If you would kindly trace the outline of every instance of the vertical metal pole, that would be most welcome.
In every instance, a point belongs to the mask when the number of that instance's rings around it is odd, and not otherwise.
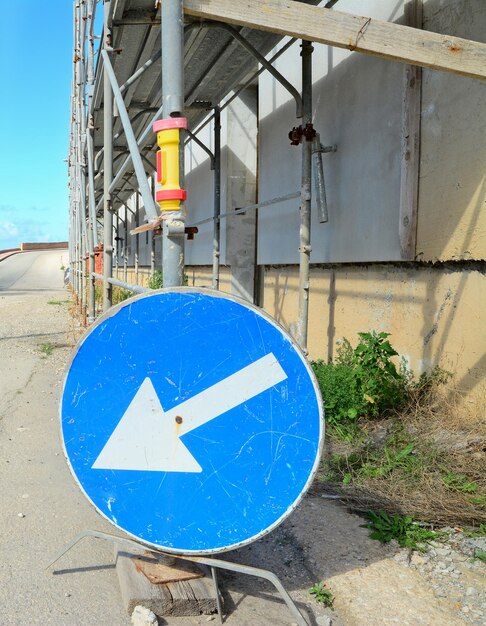
[[[163,118],[183,116],[184,107],[184,33],[183,0],[162,0],[161,7],[161,38],[162,60],[162,94]],[[185,207],[181,202],[181,211],[171,219],[164,220],[162,239],[163,287],[182,286],[184,276],[184,247]],[[180,186],[184,187],[184,142],[181,136],[179,157],[180,165]]]
[[[153,276],[155,272],[155,234],[153,230],[150,231],[151,235],[151,241],[150,262],[150,275]]]
[[[119,233],[120,221],[119,212],[115,216],[115,224],[113,228],[114,236],[114,276],[119,280],[119,276],[118,272],[119,268],[120,246],[119,243],[120,239],[119,238]]]
[[[76,189],[76,227],[77,231],[76,248],[76,288],[77,302],[80,312],[82,307],[82,276],[81,272],[82,268],[82,233],[81,178],[81,142],[80,138],[81,134],[81,112],[80,101],[81,63],[80,36],[81,8],[78,2],[75,11],[75,82],[74,86],[75,100],[75,139],[76,161],[75,169]]]
[[[88,168],[88,178],[87,182],[89,214],[88,223],[89,274],[88,277],[88,323],[93,323],[96,316],[95,280],[92,275],[95,271],[95,256],[94,249],[97,243],[96,206],[94,190],[93,145],[93,121],[91,116],[93,95],[94,91],[94,39],[93,35],[94,21],[94,11],[95,9],[94,0],[89,0],[88,7],[88,19],[89,23],[88,34],[88,53],[87,74],[88,96],[88,119],[86,135],[86,148]]]
[[[135,237],[135,253],[134,257],[135,275],[135,283],[138,284],[139,278],[139,233]],[[139,224],[139,195],[140,194],[136,193],[135,198],[135,227],[138,228]]]
[[[302,140],[302,167],[300,221],[300,235],[299,258],[300,262],[299,273],[299,305],[297,327],[297,340],[302,350],[307,354],[308,321],[309,295],[309,276],[311,245],[310,246],[311,223],[312,155],[313,140],[304,136]],[[311,42],[302,41],[302,89],[303,111],[302,124],[304,128],[312,124],[312,56],[313,48]]]
[[[79,8],[78,41],[78,99],[79,121],[79,171],[80,205],[81,246],[80,269],[80,285],[81,297],[80,308],[83,324],[86,320],[87,300],[86,266],[88,243],[87,220],[86,222],[87,212],[86,192],[87,174],[85,151],[86,149],[86,55],[85,46],[87,11],[86,2],[82,2]]]
[[[113,215],[111,211],[112,205],[111,201],[110,188],[113,176],[113,95],[107,71],[104,71],[103,76],[103,98],[104,114],[103,118],[104,134],[104,175],[103,179],[104,197],[104,217],[103,221],[104,237],[103,262],[103,310],[107,311],[112,305],[112,287],[108,280],[113,274]],[[111,32],[109,28],[110,0],[104,0],[104,49],[111,48]]]
[[[123,241],[124,249],[123,247],[124,253],[124,260],[123,258],[124,266],[123,270],[124,274],[124,279],[123,277],[124,282],[128,282],[128,247],[127,243],[128,239],[128,212],[125,206],[124,221],[124,237]]]
[[[220,222],[221,202],[221,123],[220,106],[214,107],[214,200],[213,243],[213,259],[212,282],[212,288],[218,291],[220,276],[220,250],[221,228]]]

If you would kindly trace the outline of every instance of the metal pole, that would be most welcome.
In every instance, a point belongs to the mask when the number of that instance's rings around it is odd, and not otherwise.
[[[86,147],[88,170],[87,191],[88,189],[88,238],[89,260],[88,293],[88,323],[93,323],[96,316],[96,304],[95,281],[93,274],[95,270],[95,255],[94,248],[98,244],[97,237],[97,231],[95,207],[94,176],[93,159],[94,161],[93,134],[94,130],[92,116],[92,108],[94,88],[94,17],[95,5],[94,0],[89,0],[88,5],[88,51],[87,74],[88,104],[88,120],[86,132]]]
[[[144,201],[145,209],[148,217],[155,220],[159,217],[157,211],[147,180],[147,175],[144,169],[137,143],[124,102],[123,97],[120,91],[107,51],[103,50],[101,54],[103,59],[104,76],[107,77],[115,98],[117,104],[119,117],[122,124],[136,175],[137,181]],[[105,157],[106,155],[106,141],[105,143]]]
[[[124,253],[124,257],[123,261],[124,265],[123,269],[124,281],[127,282],[128,278],[128,247],[127,243],[128,231],[128,215],[127,210],[125,207],[124,220],[124,238],[123,243],[124,247],[123,249]]]
[[[221,224],[220,219],[221,205],[221,131],[220,109],[217,105],[214,109],[214,212],[213,235],[213,259],[212,282],[212,289],[219,290],[220,268],[220,246]]]
[[[311,227],[312,153],[313,138],[306,134],[302,137],[302,167],[300,221],[300,236],[299,257],[300,261],[299,274],[299,303],[296,339],[306,355],[307,353],[309,290],[309,276],[311,247],[310,243]],[[304,128],[312,129],[312,56],[313,48],[311,42],[302,41],[302,85],[303,115],[302,124]]]
[[[74,123],[73,135],[74,145],[74,155],[75,223],[75,261],[74,288],[76,299],[76,304],[80,305],[80,298],[81,278],[80,274],[81,258],[81,239],[82,235],[81,230],[80,214],[81,210],[80,201],[80,152],[79,129],[80,122],[79,115],[79,78],[80,74],[79,67],[79,24],[80,18],[79,14],[80,8],[78,2],[74,9],[74,57],[75,61],[74,68],[73,97]]]
[[[103,117],[104,135],[104,163],[103,186],[104,193],[103,214],[104,243],[103,254],[103,311],[107,311],[112,305],[112,286],[107,279],[112,278],[113,270],[113,215],[111,211],[111,202],[110,187],[113,176],[113,95],[107,69],[104,65],[103,72],[103,99],[104,113]],[[111,48],[111,32],[108,25],[109,20],[111,0],[104,0],[104,49]]]
[[[135,281],[138,285],[139,275],[139,233],[135,237],[135,254],[134,258],[135,274]],[[135,195],[135,228],[138,228],[139,224],[139,195],[137,192]]]
[[[162,102],[164,118],[183,116],[184,102],[184,33],[183,0],[162,0],[161,7],[161,39],[162,61]],[[171,219],[164,220],[162,238],[163,282],[165,287],[182,286],[184,274],[184,249],[185,207],[181,202],[181,211]],[[184,187],[184,141],[182,140],[179,148],[180,166],[180,186]]]
[[[79,70],[78,77],[78,99],[79,121],[79,174],[80,196],[81,252],[80,264],[81,298],[80,308],[83,323],[86,323],[87,301],[87,285],[86,281],[87,277],[86,266],[88,243],[88,234],[86,217],[87,213],[86,191],[87,175],[85,152],[86,144],[86,64],[85,42],[86,32],[87,8],[86,3],[82,3],[80,7],[78,31],[78,42],[79,56],[78,65]]]

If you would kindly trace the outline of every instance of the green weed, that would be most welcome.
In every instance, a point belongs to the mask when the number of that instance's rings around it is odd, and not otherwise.
[[[163,287],[163,274],[161,270],[155,270],[153,274],[149,277],[147,285],[150,289],[159,289]]]
[[[368,522],[362,526],[371,530],[370,537],[383,543],[387,543],[393,540],[397,541],[401,547],[403,547],[418,551],[425,551],[425,544],[433,540],[437,540],[446,535],[446,533],[439,531],[433,531],[427,529],[415,522],[411,516],[403,516],[396,514],[392,516],[384,511],[370,512],[366,515]]]
[[[159,289],[163,288],[163,272],[160,270],[155,270],[153,274],[148,278],[147,286],[151,289]],[[188,285],[189,279],[188,275],[184,274],[183,279],[183,285],[186,286]]]
[[[474,562],[475,560],[479,560],[484,563],[486,564],[486,551],[485,551],[481,549],[477,548],[474,550],[474,554],[472,559],[470,559],[470,562]]]
[[[400,408],[405,403],[409,374],[405,371],[398,371],[391,358],[398,355],[388,340],[389,334],[384,332],[380,333],[372,332],[368,333],[359,333],[360,341],[354,350],[348,340],[343,339],[338,348],[336,363],[325,364],[322,360],[313,362],[313,368],[324,398],[327,422],[337,435],[343,434],[342,424],[349,424],[365,416],[376,417],[388,410]],[[335,427],[341,425],[341,429]]]
[[[486,496],[473,496],[475,497],[470,497],[469,501],[474,505],[479,507],[482,508],[486,508]]]
[[[477,528],[470,530],[465,530],[464,533],[467,536],[471,538],[475,538],[479,537],[486,536],[486,525],[485,523],[481,523],[478,528]]]
[[[46,357],[52,354],[54,347],[52,343],[47,342],[40,345],[39,348],[40,352]]]
[[[312,587],[307,591],[314,596],[315,601],[322,604],[327,607],[332,608],[334,601],[334,596],[332,592],[327,588],[323,582],[319,582]]]
[[[62,301],[58,300],[51,300],[47,302],[47,304],[52,305],[62,305],[67,303],[70,301],[64,300]]]
[[[468,480],[465,476],[452,471],[448,471],[442,478],[445,485],[452,489],[459,491],[463,493],[474,493],[477,491],[478,487],[477,483],[473,481]]]
[[[390,409],[397,410],[403,406],[406,398],[406,389],[408,376],[405,372],[397,370],[391,358],[399,355],[387,340],[390,334],[385,332],[377,333],[373,331],[369,333],[358,333],[361,341],[355,349],[353,364],[359,388],[364,400],[368,406],[367,414],[376,417]]]

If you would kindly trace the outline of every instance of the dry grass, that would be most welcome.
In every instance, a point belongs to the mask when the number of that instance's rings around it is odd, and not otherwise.
[[[413,515],[415,519],[435,524],[458,526],[486,523],[486,428],[482,403],[476,406],[466,405],[455,391],[449,389],[444,391],[413,394],[405,411],[382,420],[370,420],[362,425],[363,436],[349,445],[331,438],[327,442],[327,453],[315,488],[342,495],[343,500],[356,511],[383,510],[388,512]]]

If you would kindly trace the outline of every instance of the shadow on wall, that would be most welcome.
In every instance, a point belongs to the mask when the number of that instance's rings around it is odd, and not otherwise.
[[[316,266],[311,268],[310,293],[309,340],[310,357],[331,360],[335,357],[336,340],[344,336],[354,343],[358,332],[372,330],[391,332],[393,345],[406,359],[416,375],[437,365],[456,373],[455,385],[465,394],[478,389],[484,384],[486,369],[481,330],[484,326],[484,307],[481,303],[484,286],[484,268],[479,264],[460,266],[410,264],[372,264],[337,266]],[[298,267],[266,267],[265,309],[292,332],[296,320],[298,307]]]

